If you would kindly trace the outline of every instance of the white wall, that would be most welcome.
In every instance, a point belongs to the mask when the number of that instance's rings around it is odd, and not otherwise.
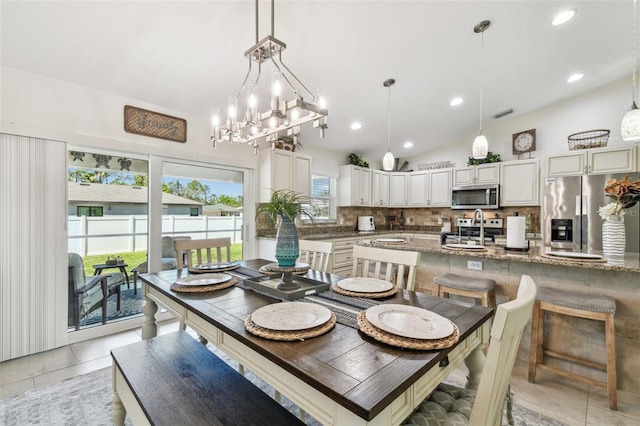
[[[626,145],[630,144],[621,140],[620,125],[622,118],[631,105],[631,78],[627,77],[595,90],[516,118],[498,120],[490,119],[483,122],[484,127],[483,132],[489,140],[489,150],[495,153],[499,153],[504,161],[517,159],[517,156],[512,154],[512,134],[534,128],[536,129],[536,151],[531,153],[531,158],[540,158],[548,154],[568,152],[567,137],[573,133],[594,129],[609,129],[611,132],[607,146]],[[439,161],[452,161],[459,167],[465,166],[471,153],[471,146],[476,134],[474,133],[465,138],[412,158],[410,167],[415,168],[418,164]],[[499,124],[491,126],[497,120]],[[528,153],[521,156],[526,159]]]
[[[202,116],[195,116],[167,109],[159,106],[31,73],[27,73],[9,67],[0,67],[0,93],[1,97],[0,124],[2,132],[69,142],[71,146],[78,146],[117,150],[121,152],[152,155],[253,169],[257,167],[257,157],[247,154],[247,146],[223,144],[214,150],[209,141],[209,111],[203,111]],[[130,105],[186,119],[187,123],[187,143],[181,143],[127,133],[124,130],[124,105]]]

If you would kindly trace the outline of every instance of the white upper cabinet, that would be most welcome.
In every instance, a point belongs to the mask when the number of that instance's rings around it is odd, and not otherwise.
[[[500,175],[501,179],[500,186],[500,206],[534,206],[540,204],[539,197],[539,166],[537,158],[527,160],[519,160],[500,163],[501,167]]]
[[[377,170],[372,170],[372,196],[371,198],[372,206],[376,207],[389,207],[390,183],[390,177],[388,172]]]
[[[407,206],[407,193],[408,177],[408,173],[395,173],[391,172],[393,173],[389,173],[390,185],[390,200],[389,204],[393,207],[402,207]]]
[[[588,174],[602,174],[632,172],[636,170],[636,145],[627,146],[612,148],[598,148],[585,150],[573,151],[569,153],[552,155],[545,157],[545,166],[547,176],[564,176]]]
[[[299,192],[306,196],[311,196],[311,157],[307,155],[279,149],[273,150],[260,150],[260,168],[259,172],[260,180],[260,194],[259,198],[260,202],[268,202],[273,191],[280,190],[290,190]]]
[[[484,184],[498,184],[500,179],[500,167],[499,163],[488,163],[475,166],[470,166],[462,168],[453,169],[453,186],[475,185]]]
[[[390,206],[395,207],[450,207],[451,201],[451,191],[452,169],[439,169],[435,170],[401,173],[390,173]]]
[[[371,170],[353,165],[344,165],[339,167],[338,192],[338,204],[341,206],[371,206]]]

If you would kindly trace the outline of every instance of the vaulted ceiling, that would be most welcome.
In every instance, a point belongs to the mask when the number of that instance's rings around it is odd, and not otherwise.
[[[391,92],[391,148],[404,158],[473,134],[479,129],[480,87],[484,87],[484,128],[629,76],[631,92],[633,13],[632,0],[567,1],[292,1],[275,1],[275,37],[288,44],[283,59],[309,89],[323,88],[328,99],[329,117],[325,140],[315,130],[304,129],[302,143],[381,159],[387,145],[388,90],[381,83],[392,76],[397,81]],[[255,42],[254,2],[245,0],[213,1],[1,1],[1,64],[133,98],[165,108],[207,118],[212,105],[224,108],[228,97],[237,94],[248,67],[243,53]],[[552,26],[550,22],[556,13],[569,7],[578,10],[575,18],[562,26]],[[269,33],[270,2],[261,1],[259,39]],[[472,27],[486,18],[492,23],[484,35],[484,50]],[[580,71],[585,77],[572,85],[565,82],[570,74]],[[453,96],[463,96],[465,102],[456,108],[448,105]],[[411,152],[402,152],[401,144],[409,139],[415,146]],[[509,108],[513,113],[498,120],[492,116]],[[356,131],[349,129],[352,121],[360,121],[363,127]],[[269,74],[263,71],[262,85],[269,85]]]

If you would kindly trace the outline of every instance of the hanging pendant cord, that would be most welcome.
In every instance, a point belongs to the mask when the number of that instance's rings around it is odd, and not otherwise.
[[[480,78],[480,109],[479,124],[480,122],[479,134],[482,135],[483,125],[482,127],[483,109],[483,73],[484,51],[484,29],[481,33],[481,43]]]
[[[388,152],[390,152],[391,129],[391,85],[389,85],[388,89]]]

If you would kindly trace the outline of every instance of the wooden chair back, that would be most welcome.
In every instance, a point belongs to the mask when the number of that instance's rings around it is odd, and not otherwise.
[[[222,262],[231,262],[231,238],[226,238],[207,239],[195,240],[174,240],[174,245],[176,253],[177,264],[177,268],[181,269],[185,266],[184,259],[186,259],[186,265],[189,269],[195,264]],[[195,256],[195,263],[194,262],[194,254]],[[185,254],[184,258],[182,253]]]
[[[353,263],[352,276],[371,277],[393,282],[400,288],[404,288],[413,291],[415,288],[416,269],[420,261],[420,253],[415,251],[409,251],[360,246],[353,246]]]
[[[300,256],[298,260],[301,262],[308,263],[311,269],[323,272],[329,272],[331,256],[333,249],[333,241],[327,241],[299,240],[299,244]]]
[[[513,367],[523,332],[532,315],[532,308],[535,301],[537,290],[534,281],[528,275],[522,275],[516,299],[512,301],[498,305],[493,321],[488,351],[471,414],[469,425],[475,426],[502,425],[502,417],[504,401]]]

